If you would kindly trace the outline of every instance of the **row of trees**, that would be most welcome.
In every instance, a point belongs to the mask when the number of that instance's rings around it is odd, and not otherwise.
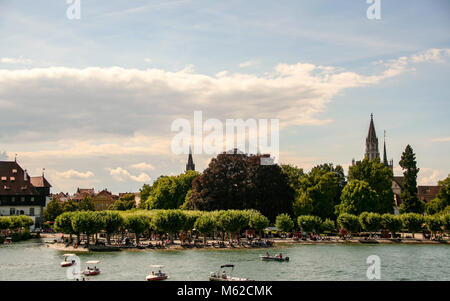
[[[15,216],[0,216],[0,230],[11,230],[16,231],[24,228],[27,229],[34,224],[34,223],[33,219],[27,216],[23,215],[19,215]]]
[[[43,217],[45,221],[54,221],[60,215],[65,212],[86,211],[94,211],[95,207],[91,197],[84,197],[80,202],[70,199],[64,202],[60,202],[53,198],[47,205],[43,211]]]
[[[99,212],[91,211],[66,212],[57,217],[55,221],[55,230],[69,234],[72,240],[72,235],[77,235],[80,242],[80,234],[86,234],[88,245],[91,237],[102,231],[106,232],[107,243],[110,244],[110,237],[114,234],[123,234],[125,230],[135,234],[136,239],[136,243],[139,243],[139,238],[145,233],[149,234],[153,233],[166,234],[171,241],[180,233],[186,233],[195,229],[204,236],[204,239],[214,232],[219,232],[223,234],[221,236],[224,240],[226,232],[230,239],[235,235],[246,229],[253,229],[260,232],[269,225],[269,220],[263,215],[255,210],[228,210],[205,212],[189,210],[170,209],[172,210],[141,210],[119,211],[103,211]]]
[[[405,213],[397,216],[389,213],[384,214],[363,212],[359,216],[347,213],[340,214],[337,219],[337,225],[340,229],[344,229],[352,233],[364,231],[372,233],[377,232],[382,229],[391,231],[392,238],[400,231],[405,230],[414,235],[414,233],[420,232],[424,227],[430,231],[436,236],[436,232],[450,231],[450,214],[424,216],[416,213]],[[336,229],[335,222],[330,219],[322,220],[319,216],[302,215],[297,218],[298,228],[305,232],[312,233],[330,232]],[[284,232],[290,232],[295,228],[294,221],[288,214],[282,214],[277,216],[275,224],[278,229]]]

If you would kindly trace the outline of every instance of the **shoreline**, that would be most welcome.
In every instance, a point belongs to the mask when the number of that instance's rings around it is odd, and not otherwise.
[[[192,250],[238,250],[261,249],[269,249],[287,247],[295,245],[308,245],[331,244],[365,245],[396,244],[396,245],[405,244],[424,244],[428,245],[432,244],[439,245],[450,245],[450,241],[447,239],[439,241],[407,238],[402,238],[401,241],[392,239],[373,239],[353,238],[344,240],[340,239],[322,240],[315,241],[311,240],[276,239],[271,239],[274,245],[268,246],[259,246],[255,247],[249,246],[230,246],[227,241],[224,247],[216,247],[212,246],[212,242],[217,242],[212,240],[208,241],[207,245],[200,244],[199,246],[182,246],[178,240],[175,240],[173,244],[160,248],[153,247],[139,248],[131,246],[128,247],[124,246],[119,247],[120,250],[103,250],[99,251],[95,250],[90,250],[82,245],[77,248],[72,246],[66,247],[64,243],[50,243],[45,241],[45,238],[50,238],[46,235],[48,237],[41,237],[47,247],[60,251],[75,253],[113,252],[122,251],[169,251]],[[51,238],[57,238],[53,234]]]

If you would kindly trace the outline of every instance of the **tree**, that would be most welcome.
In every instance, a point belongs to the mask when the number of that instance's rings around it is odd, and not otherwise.
[[[425,205],[425,210],[428,215],[432,215],[444,211],[447,206],[450,206],[450,176],[449,174],[447,178],[443,180],[438,182],[438,186],[440,186],[440,190],[435,199],[434,199]]]
[[[380,214],[371,212],[371,213],[366,212],[362,212],[359,217],[359,221],[361,226],[365,231],[372,232],[377,232],[381,227],[381,216]]]
[[[402,229],[402,221],[400,217],[392,214],[383,214],[381,217],[381,226],[385,229],[389,230],[391,233],[391,237],[394,238],[396,233]]]
[[[371,189],[376,192],[379,205],[376,212],[381,213],[393,213],[393,209],[394,195],[392,189],[393,171],[388,167],[383,165],[378,158],[374,160],[370,160],[367,158],[358,162],[349,168],[348,181],[359,180],[368,183]]]
[[[270,220],[274,220],[277,214],[292,211],[292,204],[294,193],[288,182],[287,176],[282,171],[279,165],[262,165],[260,160],[269,158],[269,155],[256,155],[248,156],[244,154],[236,154],[219,154],[216,158],[212,159],[207,169],[198,177],[193,180],[192,185],[192,189],[188,203],[187,208],[207,211],[235,209],[240,210],[251,209],[255,209],[259,211]]]
[[[413,212],[414,213],[422,213],[424,208],[423,203],[418,199],[417,192],[417,175],[419,171],[416,160],[415,155],[411,146],[407,145],[399,163],[404,171],[403,190],[400,196],[401,201],[400,210],[403,213]]]
[[[281,165],[281,167],[282,173],[286,175],[289,186],[294,190],[292,191],[297,191],[300,187],[300,178],[304,176],[304,172],[302,168],[299,168],[295,166],[289,165]]]
[[[222,212],[219,217],[219,221],[218,222],[222,229],[229,234],[230,242],[232,241],[233,235],[237,236],[242,230],[248,227],[249,223],[249,217],[244,211],[240,210],[229,210]],[[239,241],[239,236],[238,239]]]
[[[343,213],[357,214],[358,215],[365,211],[372,212],[378,212],[379,206],[376,192],[372,189],[369,184],[363,181],[357,180],[351,180],[345,187],[342,192],[341,199],[342,201],[340,205],[336,206],[336,210],[339,215]]]
[[[275,225],[278,230],[282,232],[290,232],[294,227],[294,223],[290,216],[287,214],[284,213],[279,215],[276,218]]]
[[[450,214],[448,213],[443,215],[442,215],[441,219],[442,225],[444,229],[447,233],[447,235],[449,234],[450,230]]]
[[[57,231],[70,235],[70,242],[72,242],[72,235],[77,234],[72,225],[72,221],[73,217],[78,213],[72,212],[64,212],[55,219],[54,229]]]
[[[111,244],[110,240],[111,234],[117,233],[118,229],[124,225],[124,220],[122,216],[117,212],[109,211],[104,211],[100,213],[103,220],[104,228],[104,229],[106,233],[107,244]]]
[[[344,229],[350,232],[350,234],[353,232],[357,232],[360,227],[359,219],[358,216],[352,214],[344,213],[340,215],[339,214],[337,221],[338,225],[340,229]]]
[[[405,227],[412,235],[414,239],[414,234],[418,232],[422,229],[422,227],[424,220],[423,216],[419,214],[415,213],[405,213],[401,215],[403,225],[404,229]]]
[[[206,244],[207,240],[207,236],[215,230],[217,226],[217,223],[212,213],[207,213],[203,214],[195,221],[195,223],[194,228],[202,234],[204,239],[204,243]]]
[[[81,211],[75,213],[72,218],[72,227],[75,233],[82,233],[86,234],[87,244],[88,246],[90,242],[90,235],[97,233],[99,225],[98,221],[99,217],[98,215],[91,211]]]
[[[87,196],[80,201],[78,205],[78,209],[82,211],[93,211],[95,210],[95,206],[93,202],[91,197]]]
[[[331,232],[335,230],[335,223],[334,221],[330,219],[326,219],[326,220],[322,222],[321,227],[321,231],[326,232]]]
[[[124,227],[130,231],[131,232],[135,234],[136,240],[136,244],[139,244],[139,238],[141,234],[147,230],[150,226],[148,218],[142,214],[137,212],[133,213],[131,213],[126,215],[124,219]]]
[[[18,218],[21,219],[22,225],[23,228],[27,228],[27,229],[33,225],[34,225],[34,222],[32,218],[28,216],[23,215],[19,215]]]
[[[157,231],[161,232],[168,233],[170,239],[173,243],[173,235],[176,234],[184,229],[187,219],[185,213],[181,210],[158,210],[155,215],[153,219],[153,223]]]
[[[249,226],[257,231],[261,238],[262,234],[262,231],[266,228],[268,227],[270,222],[268,218],[261,214],[260,212],[251,210],[249,218]]]
[[[345,179],[342,167],[338,165],[335,167],[330,163],[328,164],[318,165],[312,169],[310,173],[300,176],[299,181],[299,187],[296,192],[296,198],[293,207],[295,215],[312,215],[321,217],[323,219],[330,217],[335,218],[334,212],[335,206],[339,204],[342,190],[345,185]]]
[[[432,216],[426,216],[425,219],[426,226],[428,230],[432,232],[436,238],[436,236],[437,232],[442,230],[443,222],[442,218],[440,216],[434,215]]]
[[[63,213],[63,208],[60,202],[54,198],[52,198],[43,211],[43,217],[45,221],[55,221],[55,220],[59,215]]]
[[[131,194],[125,194],[120,197],[119,198],[119,199],[109,206],[108,210],[118,210],[123,211],[130,210],[134,208],[136,208],[135,197],[135,195],[130,193]]]
[[[79,209],[78,203],[70,198],[62,203],[62,208],[63,212],[71,212],[78,211]]]
[[[322,224],[322,220],[320,217],[308,215],[303,215],[298,217],[298,225],[301,229],[302,231],[307,232],[311,232],[318,233]]]
[[[6,216],[0,216],[0,230],[6,230],[11,228],[11,225],[10,218]]]

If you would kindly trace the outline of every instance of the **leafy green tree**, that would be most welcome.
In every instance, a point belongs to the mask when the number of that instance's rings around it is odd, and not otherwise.
[[[442,212],[444,211],[446,207],[450,206],[450,175],[445,179],[443,180],[438,182],[438,184],[441,188],[435,199],[426,204],[425,205],[425,210],[428,215],[431,215]]]
[[[289,186],[295,191],[296,191],[300,188],[300,178],[304,176],[304,172],[302,168],[299,168],[295,166],[289,165],[281,165],[281,167],[282,173],[286,175]]]
[[[153,185],[145,184],[144,184],[142,188],[140,190],[140,194],[141,200],[139,204],[139,208],[141,209],[145,209],[147,206],[147,201],[149,197],[151,192],[153,189]]]
[[[56,217],[63,213],[63,208],[60,202],[53,198],[52,198],[43,211],[43,217],[45,221],[55,221]]]
[[[243,230],[248,227],[249,223],[249,217],[244,211],[240,210],[228,210],[224,211],[220,214],[218,222],[221,228],[225,230],[229,234],[230,242],[232,239],[233,235],[237,235]]]
[[[11,229],[11,225],[10,218],[6,216],[0,216],[0,230],[4,230]]]
[[[295,215],[312,215],[321,217],[323,219],[330,217],[334,218],[334,207],[340,203],[340,197],[345,184],[345,177],[341,166],[334,167],[332,163],[315,166],[310,173],[300,176],[299,181],[299,187],[296,191],[296,198],[293,207]]]
[[[350,232],[350,233],[354,233],[357,232],[360,227],[360,224],[358,216],[351,214],[345,213],[338,215],[337,222],[340,229],[344,229]]]
[[[119,197],[119,199],[109,206],[108,210],[116,210],[123,211],[130,210],[134,208],[136,208],[135,197],[135,195],[130,193],[131,194],[126,194]]]
[[[393,213],[393,209],[394,195],[392,189],[393,172],[390,168],[382,164],[379,159],[371,160],[367,158],[358,162],[349,168],[348,181],[359,180],[368,183],[371,189],[376,193],[379,206],[376,211],[370,210],[366,210],[381,213]]]
[[[436,236],[437,232],[442,230],[443,222],[442,218],[440,216],[434,215],[432,216],[426,216],[425,219],[426,226],[428,230],[432,232],[436,238]]]
[[[141,234],[147,230],[150,226],[148,218],[144,215],[139,213],[130,213],[125,216],[123,224],[126,229],[135,234],[136,240],[136,244],[139,244],[139,239]]]
[[[70,242],[72,242],[72,235],[77,234],[77,233],[73,228],[72,224],[72,220],[77,213],[75,212],[64,212],[55,219],[54,229],[57,231],[70,235]]]
[[[369,212],[371,213],[365,212],[364,212],[360,214],[359,219],[360,224],[363,229],[368,232],[377,232],[381,227],[381,215],[377,213]]]
[[[184,204],[187,193],[192,189],[192,181],[200,175],[197,171],[188,171],[177,176],[162,176],[157,179],[152,186],[146,201],[146,209],[178,209]]]
[[[93,202],[91,197],[87,196],[80,201],[78,205],[78,209],[82,211],[93,211],[95,210],[95,206]]]
[[[104,229],[106,233],[106,237],[108,245],[109,244],[111,244],[110,238],[112,233],[113,234],[117,232],[118,232],[119,228],[124,226],[124,219],[118,212],[110,211],[104,211],[100,213],[103,220],[104,225]]]
[[[34,222],[32,218],[28,216],[23,215],[19,215],[18,218],[21,219],[22,225],[23,228],[27,228],[27,229],[33,225],[34,225]]]
[[[71,212],[78,211],[79,209],[78,203],[70,198],[62,203],[62,208],[63,212]]]
[[[290,232],[294,227],[294,223],[291,217],[287,214],[284,213],[279,215],[276,218],[275,225],[278,230],[282,232]]]
[[[333,232],[335,229],[335,223],[334,221],[330,219],[326,219],[326,220],[322,222],[321,227],[321,231],[326,232]]]
[[[414,213],[422,213],[424,209],[423,203],[418,199],[417,192],[418,194],[417,185],[417,175],[419,171],[419,167],[418,169],[415,155],[411,146],[407,145],[399,163],[404,171],[403,190],[400,196],[401,200],[400,211],[403,213],[413,212]]]
[[[202,214],[195,222],[194,226],[197,231],[203,235],[203,238],[205,245],[207,241],[207,236],[211,233],[216,230],[217,224],[216,219],[215,219],[213,214],[209,213],[204,213],[206,214]]]
[[[155,215],[153,219],[153,223],[157,231],[161,232],[168,233],[171,241],[173,241],[173,236],[183,230],[185,226],[186,222],[186,216],[182,210],[159,210]]]
[[[87,241],[86,242],[88,246],[90,242],[90,235],[97,233],[99,224],[97,219],[100,218],[98,215],[91,211],[80,211],[73,215],[72,220],[72,227],[75,233],[85,233]]]
[[[262,236],[262,233],[264,229],[268,227],[270,223],[269,219],[260,213],[260,212],[252,210],[249,217],[249,226],[257,231],[260,237]]]
[[[383,214],[381,217],[381,226],[385,229],[389,230],[391,233],[391,237],[394,238],[397,231],[398,233],[402,228],[402,221],[400,217],[393,214]]]
[[[322,224],[322,220],[320,217],[316,216],[307,215],[303,215],[298,217],[297,222],[298,222],[298,226],[305,232],[311,232],[318,233]]]
[[[442,225],[444,229],[447,233],[447,235],[449,235],[450,229],[450,213],[449,213],[442,215],[441,219]]]
[[[9,217],[10,221],[10,224],[11,230],[17,230],[23,227],[23,220],[18,216],[11,216]]]
[[[422,215],[415,213],[405,213],[401,215],[403,226],[405,228],[412,234],[413,238],[415,233],[419,232],[422,228],[424,222],[424,218]]]
[[[342,192],[341,199],[342,201],[340,205],[336,206],[336,210],[339,215],[343,213],[357,214],[358,215],[365,211],[374,212],[378,212],[379,206],[376,192],[371,188],[369,184],[363,181],[357,180],[351,180],[345,187]]]

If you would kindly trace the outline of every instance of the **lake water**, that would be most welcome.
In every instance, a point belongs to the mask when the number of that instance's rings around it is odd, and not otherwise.
[[[290,257],[290,262],[263,262],[257,257],[264,254],[266,250],[195,250],[165,251],[143,250],[100,253],[78,253],[82,264],[89,260],[100,260],[101,275],[89,278],[92,280],[126,280],[143,281],[150,271],[150,264],[165,265],[171,280],[208,280],[209,273],[216,270],[223,264],[231,263],[236,265],[234,275],[256,280],[367,280],[366,273],[369,264],[365,263],[369,255],[378,255],[381,260],[381,280],[450,280],[450,245],[353,245],[331,244],[305,245],[296,244],[287,247],[266,249],[272,254],[278,252]],[[0,280],[67,280],[66,269],[59,266],[64,253],[47,247],[39,238],[10,245],[0,245]]]

